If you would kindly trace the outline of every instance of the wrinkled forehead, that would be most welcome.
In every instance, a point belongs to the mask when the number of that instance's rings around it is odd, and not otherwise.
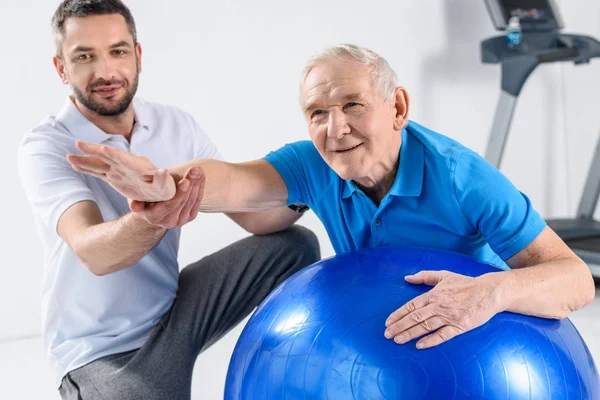
[[[316,103],[325,103],[339,101],[345,99],[350,95],[360,95],[364,97],[368,97],[372,95],[373,87],[372,80],[369,71],[367,67],[358,63],[349,61],[337,61],[318,65],[311,70],[305,79],[302,92],[302,101],[304,107]]]

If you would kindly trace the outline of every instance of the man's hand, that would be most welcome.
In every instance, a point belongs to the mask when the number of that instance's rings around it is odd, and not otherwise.
[[[423,284],[435,287],[430,291],[415,298],[391,314],[386,321],[385,338],[392,339],[397,343],[402,344],[427,334],[428,335],[417,342],[417,348],[421,349],[435,346],[483,324],[496,314],[502,311],[497,287],[490,284],[488,280],[469,277],[446,271],[422,271],[414,275],[406,276],[406,281],[413,284]]]
[[[205,181],[205,177],[200,168],[191,168],[177,185],[176,193],[174,197],[167,201],[155,203],[146,203],[133,200],[129,200],[130,208],[135,215],[143,219],[150,224],[160,226],[166,229],[183,226],[185,224],[195,219],[198,213],[203,196]]]
[[[67,158],[74,170],[103,179],[124,196],[131,200],[150,202],[164,201],[173,198],[176,192],[176,182],[167,170],[155,167],[147,158],[105,145],[87,143],[78,141],[75,146],[86,156],[81,156],[69,154]]]

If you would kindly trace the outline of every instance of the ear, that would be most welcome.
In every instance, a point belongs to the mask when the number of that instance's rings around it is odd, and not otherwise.
[[[141,73],[142,71],[142,48],[140,43],[137,43],[135,47],[135,49],[137,57],[138,69],[138,73]]]
[[[406,125],[408,121],[408,117],[410,100],[407,92],[404,87],[397,87],[394,93],[394,114],[393,127],[395,131],[399,131],[403,129]]]
[[[54,56],[53,59],[53,63],[60,78],[63,84],[68,84],[68,78],[65,69],[64,63],[60,56]]]

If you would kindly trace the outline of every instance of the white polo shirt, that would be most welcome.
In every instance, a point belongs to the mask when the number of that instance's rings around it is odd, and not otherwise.
[[[75,140],[106,144],[147,157],[155,166],[165,168],[196,158],[221,158],[215,146],[190,115],[177,108],[135,99],[133,103],[136,121],[130,144],[123,136],[106,134],[83,116],[70,98],[58,116],[47,118],[23,138],[19,148],[19,171],[22,183],[31,206],[44,251],[44,271],[42,289],[42,333],[45,346],[58,386],[66,373],[103,356],[140,348],[157,322],[171,307],[177,292],[179,271],[177,259],[180,229],[170,229],[157,246],[134,265],[105,276],[94,276],[57,234],[57,223],[64,211],[77,202],[88,200],[96,202],[105,221],[115,220],[129,212],[127,200],[102,180],[74,171],[66,159],[68,153],[79,154],[74,145]]]

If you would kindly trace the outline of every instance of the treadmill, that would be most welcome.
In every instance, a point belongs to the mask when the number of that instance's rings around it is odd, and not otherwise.
[[[521,44],[509,44],[506,35],[489,38],[481,42],[481,61],[487,64],[501,64],[501,92],[485,154],[485,158],[498,169],[500,166],[518,96],[526,80],[539,64],[558,62],[572,62],[577,65],[587,63],[593,58],[600,57],[600,42],[588,36],[559,33],[564,25],[558,8],[553,0],[485,0],[488,11],[497,30],[506,31],[511,18],[518,16],[522,34]],[[572,250],[588,264],[594,277],[600,279],[600,222],[593,219],[600,192],[600,141],[598,139],[576,216],[572,218],[555,219],[547,220],[548,225],[561,237]]]

